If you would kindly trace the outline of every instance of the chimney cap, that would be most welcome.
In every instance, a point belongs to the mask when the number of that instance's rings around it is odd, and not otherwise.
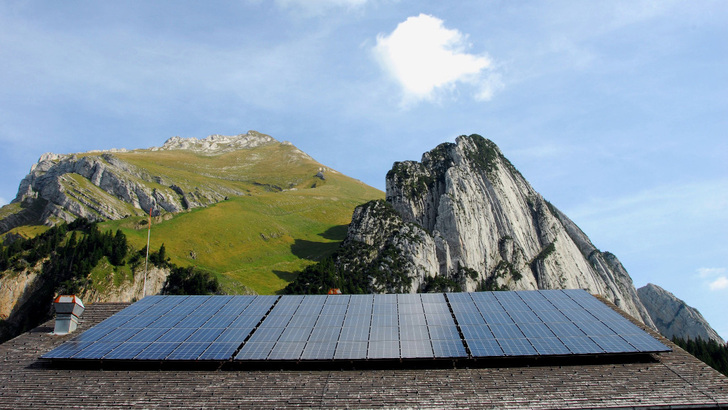
[[[54,307],[57,314],[71,314],[78,317],[82,314],[85,309],[84,305],[80,298],[74,295],[59,295],[54,301]]]

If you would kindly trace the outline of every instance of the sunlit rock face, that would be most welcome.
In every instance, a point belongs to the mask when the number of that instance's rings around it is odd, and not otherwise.
[[[371,252],[350,258],[340,257],[338,263],[356,265],[381,261],[380,271],[395,268],[411,279],[405,291],[414,292],[428,290],[506,290],[580,288],[602,295],[632,315],[650,326],[655,327],[639,299],[629,275],[615,256],[598,250],[575,224],[538,194],[492,142],[477,135],[458,137],[455,143],[444,143],[423,155],[421,161],[396,162],[386,176],[386,204],[393,212],[373,212],[384,205],[367,204],[355,213],[345,244],[366,243]],[[388,287],[380,285],[378,290],[386,291]]]

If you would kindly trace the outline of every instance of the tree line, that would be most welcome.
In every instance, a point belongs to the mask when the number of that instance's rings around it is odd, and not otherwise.
[[[691,339],[673,338],[672,341],[679,346],[703,362],[725,375],[728,376],[728,345],[720,344],[713,340],[706,341],[701,338],[695,339]]]

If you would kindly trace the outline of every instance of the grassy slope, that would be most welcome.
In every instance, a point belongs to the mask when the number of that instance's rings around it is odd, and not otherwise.
[[[308,158],[301,158],[292,147],[280,143],[269,146],[212,157],[200,156],[188,151],[154,152],[143,151],[117,155],[122,159],[182,186],[186,190],[213,183],[247,191],[250,195],[236,197],[209,207],[178,214],[170,219],[153,224],[151,246],[155,251],[163,242],[173,263],[184,266],[193,265],[217,272],[226,291],[233,293],[243,292],[248,288],[262,294],[276,293],[292,280],[295,272],[334,251],[346,234],[346,227],[356,206],[369,200],[383,197],[383,193],[360,182],[333,172],[326,172],[326,182],[314,177],[321,165]],[[121,228],[127,235],[131,244],[138,249],[145,245],[147,232],[144,217],[132,217],[124,220],[105,222],[100,228],[104,230]],[[268,192],[266,187],[255,183],[298,189],[282,192]]]

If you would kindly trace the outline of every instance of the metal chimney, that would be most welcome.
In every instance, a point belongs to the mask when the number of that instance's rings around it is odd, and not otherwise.
[[[54,306],[56,313],[56,318],[54,330],[54,334],[59,335],[64,335],[75,331],[79,322],[79,318],[85,308],[81,299],[74,295],[59,295],[54,301]]]

